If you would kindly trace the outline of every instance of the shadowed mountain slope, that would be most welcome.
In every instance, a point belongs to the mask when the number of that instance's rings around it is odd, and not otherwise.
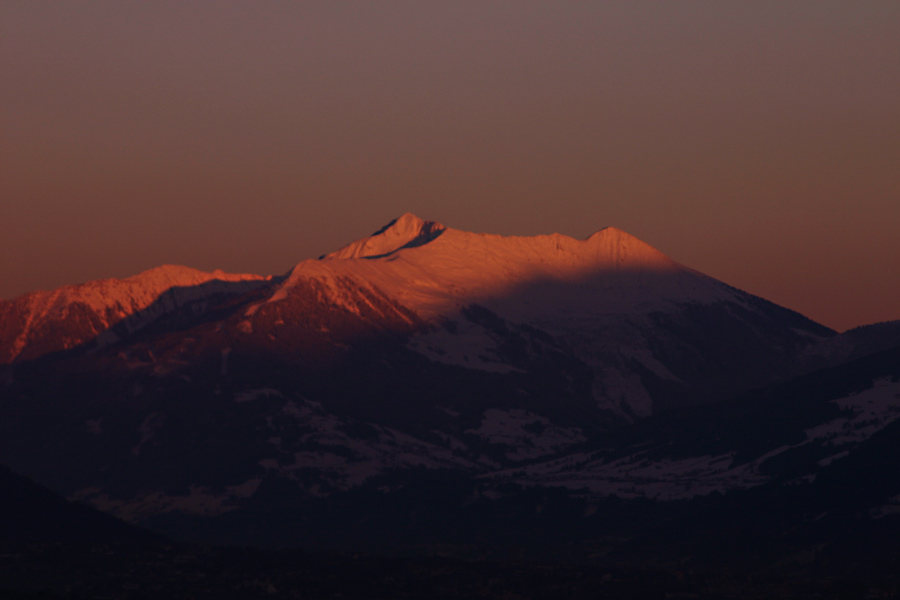
[[[5,302],[3,355],[15,358],[0,374],[0,452],[7,464],[68,497],[81,499],[132,522],[172,523],[182,518],[240,520],[269,513],[356,492],[394,494],[414,480],[462,481],[463,498],[476,480],[557,486],[552,474],[568,477],[581,452],[594,452],[630,423],[691,408],[730,402],[735,395],[797,374],[803,354],[836,334],[796,313],[684,267],[645,243],[615,228],[604,228],[583,241],[560,235],[508,237],[459,231],[406,214],[372,235],[316,260],[304,261],[279,278],[193,273],[194,283],[179,275],[161,284],[106,282]],[[716,482],[710,489],[741,488],[767,480],[753,477]],[[94,289],[107,290],[88,302],[84,297]]]

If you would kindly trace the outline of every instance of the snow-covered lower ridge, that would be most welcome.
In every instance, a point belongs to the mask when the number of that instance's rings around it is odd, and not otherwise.
[[[5,316],[5,325],[0,332],[3,350],[0,363],[12,362],[21,355],[29,343],[52,323],[62,323],[66,331],[61,333],[58,325],[49,350],[60,350],[70,348],[106,331],[111,327],[131,317],[135,322],[129,324],[128,329],[133,330],[162,313],[196,299],[220,293],[234,294],[253,289],[269,282],[273,278],[249,274],[229,274],[220,270],[210,273],[182,266],[163,265],[124,279],[106,279],[66,286],[50,291],[36,291],[8,301],[0,301],[0,310]]]
[[[211,273],[179,265],[162,265],[123,279],[113,278],[92,281],[80,284],[68,285],[49,291],[37,291],[26,294],[10,301],[14,302],[25,300],[34,307],[38,316],[45,316],[75,301],[81,302],[92,308],[99,310],[128,302],[135,306],[143,307],[148,305],[164,292],[172,288],[196,286],[213,281],[233,282],[246,281],[269,281],[273,277],[250,274],[232,274],[217,270]]]
[[[224,490],[215,490],[195,485],[191,486],[186,495],[176,495],[157,490],[137,492],[134,497],[128,500],[117,499],[95,487],[87,488],[77,491],[70,499],[82,503],[88,503],[100,510],[111,514],[125,521],[134,522],[141,518],[175,511],[187,514],[207,516],[216,516],[238,508],[241,501],[253,496],[262,481],[262,478],[254,478],[238,485],[226,486]]]
[[[393,428],[372,423],[354,422],[369,432],[364,440],[347,433],[353,422],[330,413],[317,402],[289,400],[283,405],[280,416],[288,418],[301,426],[302,434],[289,442],[278,435],[269,438],[268,442],[281,451],[282,460],[264,459],[259,463],[266,471],[277,472],[290,479],[302,478],[314,470],[318,472],[318,482],[304,491],[311,496],[327,495],[334,491],[347,491],[382,473],[392,470],[414,467],[471,470],[480,468],[483,463],[465,458],[454,453],[449,442],[445,445],[428,442]]]
[[[760,485],[771,480],[761,467],[767,460],[774,459],[799,448],[813,446],[822,447],[824,457],[816,462],[818,467],[825,468],[849,455],[855,448],[900,418],[900,383],[887,376],[873,380],[872,388],[831,401],[842,410],[843,416],[805,430],[805,439],[794,444],[778,446],[748,462],[735,463],[735,452],[718,455],[703,454],[679,458],[659,458],[654,455],[661,450],[656,447],[639,448],[629,455],[613,458],[587,453],[574,453],[553,459],[484,474],[483,477],[503,481],[507,480],[526,485],[559,486],[574,490],[584,489],[596,495],[616,495],[623,498],[638,497],[654,498],[658,500],[674,500]],[[815,480],[815,472],[803,472],[799,480],[810,481]]]
[[[538,458],[557,452],[587,439],[581,430],[573,427],[562,427],[541,416],[522,409],[492,409],[484,411],[482,420],[478,428],[468,430],[464,433],[472,434],[492,444],[498,444],[510,448],[504,455],[508,460],[521,461]]]

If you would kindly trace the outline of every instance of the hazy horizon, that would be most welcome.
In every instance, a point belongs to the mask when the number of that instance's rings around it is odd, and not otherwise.
[[[275,274],[363,237],[406,211],[457,229],[508,235],[564,234],[581,239],[609,225],[626,231],[688,266],[839,330],[900,317],[900,246],[896,236],[900,219],[900,4],[878,2],[632,3],[353,3],[253,4],[228,0],[213,6],[192,2],[64,4],[10,1],[0,7],[0,298],[102,278],[125,277],[168,262],[206,270]]]

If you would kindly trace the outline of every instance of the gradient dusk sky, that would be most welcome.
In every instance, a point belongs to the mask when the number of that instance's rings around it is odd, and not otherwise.
[[[282,274],[298,262],[336,249],[408,211],[458,229],[515,235],[561,232],[580,239],[611,224],[629,232],[691,267],[839,329],[900,317],[900,2],[888,1],[426,2],[56,2],[5,0],[0,5],[0,298],[99,278],[128,276],[161,264],[182,264],[205,270]]]

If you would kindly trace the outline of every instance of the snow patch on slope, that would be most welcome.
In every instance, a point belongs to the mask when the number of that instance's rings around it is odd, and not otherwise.
[[[312,466],[320,478],[319,482],[305,487],[305,491],[313,496],[323,496],[338,490],[348,490],[363,483],[367,480],[392,469],[415,467],[476,469],[476,463],[456,455],[453,448],[442,446],[416,438],[393,428],[344,420],[324,410],[319,403],[308,401],[301,402],[287,401],[281,411],[295,420],[303,432],[295,444],[286,444],[277,436],[270,438],[270,442],[284,454],[292,455],[294,461],[289,464],[273,459],[265,459],[259,462],[265,469],[278,472],[288,477],[299,478]],[[361,426],[370,432],[366,439],[359,439],[347,432],[353,430],[354,426]]]
[[[279,390],[268,388],[260,388],[262,389],[249,390],[234,394],[234,403],[243,403],[252,402],[258,399],[272,397],[279,398],[283,398],[283,394]]]
[[[141,491],[133,498],[126,500],[116,499],[96,488],[85,488],[75,493],[71,499],[80,502],[86,502],[98,509],[111,514],[125,521],[134,523],[146,518],[174,511],[208,517],[222,514],[238,508],[242,501],[254,495],[263,479],[253,478],[241,484],[226,487],[224,492],[212,490],[202,486],[190,486],[188,495],[171,495],[161,491]]]
[[[523,485],[535,484],[565,487],[572,490],[585,489],[594,494],[653,498],[660,500],[686,499],[715,492],[754,487],[770,480],[759,469],[767,460],[799,447],[815,443],[835,447],[836,453],[819,461],[819,467],[825,467],[849,454],[847,449],[863,442],[900,417],[900,384],[888,377],[876,380],[870,389],[832,402],[851,414],[807,430],[805,440],[797,444],[780,446],[747,463],[733,465],[734,452],[716,456],[706,455],[675,459],[650,457],[655,449],[637,451],[624,457],[610,458],[582,453],[483,475],[488,478],[513,481]]]
[[[424,355],[434,362],[497,373],[521,372],[520,370],[503,362],[497,353],[498,344],[484,329],[462,319],[453,323],[453,332],[449,331],[445,328],[435,329],[413,336],[407,346]]]
[[[503,410],[499,409],[489,409],[484,412],[482,421],[478,428],[467,430],[466,433],[473,434],[492,444],[509,446],[514,449],[506,454],[507,459],[519,461],[541,457],[564,449],[586,439],[581,429],[561,427],[541,416],[522,409]]]
[[[829,446],[840,446],[859,443],[867,439],[900,417],[900,382],[892,382],[890,376],[873,381],[873,388],[834,401],[841,409],[850,412],[849,416],[839,418],[805,431],[809,440],[820,440]]]

